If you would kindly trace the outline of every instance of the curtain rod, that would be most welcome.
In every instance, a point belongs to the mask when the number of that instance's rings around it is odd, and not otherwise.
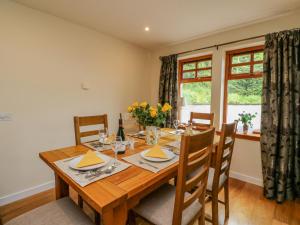
[[[221,43],[222,44],[213,45],[201,48],[191,50],[187,51],[185,51],[177,53],[175,54],[179,55],[193,52],[207,49],[215,47],[218,49],[221,46],[223,46],[231,44],[240,42],[250,40],[259,38],[264,37],[266,36],[264,35],[258,35],[260,36],[256,36],[248,38],[238,40],[229,42]]]

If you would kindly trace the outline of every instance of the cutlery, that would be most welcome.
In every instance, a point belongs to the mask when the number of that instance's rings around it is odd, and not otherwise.
[[[140,162],[138,163],[142,165],[143,164],[147,165],[151,167],[159,170],[159,168],[147,162],[141,160],[137,161]]]
[[[116,166],[112,165],[109,166],[105,168],[100,170],[101,169],[99,169],[95,171],[90,171],[93,173],[85,175],[85,178],[88,179],[93,179],[105,173],[105,174],[109,174],[113,172],[115,170]]]

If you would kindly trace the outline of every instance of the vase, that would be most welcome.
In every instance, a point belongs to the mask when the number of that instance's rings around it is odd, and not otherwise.
[[[160,129],[158,127],[154,126],[146,126],[146,144],[149,145],[156,145],[158,143],[159,137],[159,131]]]
[[[249,125],[245,123],[244,125],[243,123],[243,133],[246,134],[248,133],[249,126],[247,126]]]

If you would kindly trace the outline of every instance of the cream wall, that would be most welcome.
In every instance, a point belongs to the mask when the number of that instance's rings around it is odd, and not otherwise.
[[[300,10],[298,10],[293,13],[267,21],[220,33],[203,38],[188,41],[159,49],[153,52],[150,65],[151,83],[150,94],[152,103],[156,102],[158,98],[158,90],[160,66],[159,56],[163,56],[180,52],[218,44],[256,36],[272,32],[300,27]],[[214,48],[203,51],[195,52],[185,55],[180,55],[181,58],[213,53],[212,90],[212,96],[211,111],[215,113],[215,124],[218,125],[222,122],[223,101],[224,83],[224,68],[225,54],[227,50],[263,44],[265,39],[258,39],[250,41],[242,42],[235,44],[219,47],[219,49]],[[231,169],[231,176],[240,179],[260,185],[262,184],[261,164],[260,151],[260,146],[259,142],[238,139],[235,146],[233,159]]]
[[[116,130],[118,113],[126,110],[126,106],[135,100],[147,100],[149,91],[145,85],[148,81],[146,63],[150,54],[145,50],[122,41],[52,16],[45,14],[6,0],[0,0],[0,112],[6,112],[11,113],[13,117],[12,121],[0,122],[0,205],[51,186],[53,178],[50,170],[39,158],[37,154],[41,151],[74,145],[73,115],[88,115],[108,113],[110,130]],[[81,89],[81,82],[87,82],[90,86],[90,90],[86,91]]]

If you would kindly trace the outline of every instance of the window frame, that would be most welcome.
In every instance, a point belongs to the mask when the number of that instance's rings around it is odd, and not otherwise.
[[[258,45],[260,46],[256,46],[245,48],[227,51],[226,53],[225,70],[224,89],[223,110],[223,123],[226,123],[227,119],[228,107],[228,81],[230,80],[234,80],[252,78],[261,78],[263,74],[263,72],[253,72],[254,63],[255,64],[263,63],[263,60],[259,61],[254,61],[254,53],[264,51],[264,45]],[[233,64],[232,63],[232,58],[233,56],[246,54],[251,54],[250,62],[245,63]],[[232,75],[231,70],[233,66],[241,66],[243,65],[250,65],[250,73],[238,74],[233,74]],[[260,138],[256,133],[255,138],[255,139],[259,139]],[[248,137],[249,136],[253,136],[254,135],[249,133]]]
[[[179,73],[179,87],[182,83],[201,82],[210,81],[212,80],[212,65],[211,66],[211,67],[203,68],[198,68],[198,62],[210,60],[212,64],[212,61],[212,54],[207,54],[209,55],[206,55],[195,57],[179,60],[178,75]],[[197,72],[202,70],[211,70],[211,76],[207,77],[197,77]],[[187,63],[191,63],[194,62],[196,63],[196,67],[195,69],[187,70],[184,71],[183,69],[183,65]],[[183,78],[183,73],[186,72],[192,72],[195,71],[195,78]],[[179,89],[181,92],[180,88]]]

